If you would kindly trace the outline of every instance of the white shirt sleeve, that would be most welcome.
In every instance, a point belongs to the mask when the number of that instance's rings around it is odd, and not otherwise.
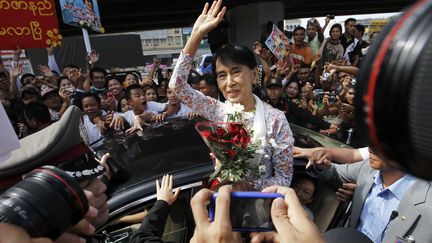
[[[366,147],[362,148],[358,149],[358,150],[360,153],[363,160],[365,160],[369,159],[369,152],[368,147]]]
[[[130,110],[124,113],[121,113],[121,117],[122,115],[124,119],[128,122],[130,126],[133,126],[134,124],[135,119],[135,115],[133,111],[134,110]]]
[[[62,73],[59,68],[54,56],[55,55],[48,55],[48,67],[52,70],[56,71],[59,74],[57,75],[62,75]]]
[[[165,109],[166,108],[166,104],[165,103],[161,103],[152,101],[148,101],[150,102],[147,102],[147,107],[146,111],[149,112],[156,114],[162,113]]]

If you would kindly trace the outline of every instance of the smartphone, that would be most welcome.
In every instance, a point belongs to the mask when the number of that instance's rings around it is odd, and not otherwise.
[[[114,96],[112,92],[107,92],[107,99],[108,99],[112,98],[113,100]]]
[[[270,211],[273,200],[277,198],[284,198],[284,195],[276,193],[252,192],[249,191],[245,192],[237,191],[231,193],[230,215],[230,219],[233,231],[248,232],[261,232],[274,230],[274,226],[271,218]],[[218,194],[217,192],[213,194],[209,207],[209,212],[210,220],[214,221],[216,200]]]

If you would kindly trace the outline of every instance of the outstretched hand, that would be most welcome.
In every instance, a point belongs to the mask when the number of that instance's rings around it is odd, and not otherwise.
[[[171,205],[175,202],[178,197],[180,192],[180,188],[177,188],[173,194],[173,179],[172,175],[164,175],[162,178],[161,182],[159,184],[159,180],[156,180],[156,182],[157,200],[162,200],[166,202],[170,205]]]
[[[222,0],[217,0],[219,1],[214,1],[210,7],[209,9],[209,3],[206,3],[201,14],[197,19],[193,27],[193,32],[197,33],[203,36],[218,26],[219,23],[222,22],[224,16],[226,11],[226,9],[224,6],[221,10],[220,8],[222,3]]]

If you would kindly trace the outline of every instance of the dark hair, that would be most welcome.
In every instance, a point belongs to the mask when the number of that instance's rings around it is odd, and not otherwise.
[[[293,186],[295,182],[301,180],[301,179],[306,180],[310,180],[313,184],[315,188],[315,189],[312,196],[314,200],[318,194],[319,190],[319,183],[317,179],[307,174],[298,174],[293,178],[293,182],[292,184]]]
[[[307,68],[310,69],[311,68],[311,64],[307,64],[302,62],[301,64],[300,62],[300,67],[298,68],[303,69]]]
[[[129,86],[128,86],[125,91],[125,97],[127,101],[128,99],[128,102],[131,98],[131,92],[132,90],[143,89],[143,87],[138,84],[133,84]]]
[[[217,83],[213,75],[211,74],[206,74],[201,76],[200,75],[199,81],[205,81],[206,85],[218,87]]]
[[[24,85],[24,83],[23,83],[25,78],[30,77],[36,78],[36,76],[34,74],[30,73],[26,73],[22,75],[20,79],[21,85]]]
[[[44,103],[38,102],[31,102],[24,107],[24,112],[25,116],[29,119],[33,118],[41,122],[42,122],[46,123],[51,122],[51,118],[50,113],[48,108]]]
[[[354,18],[349,18],[345,20],[344,24],[346,25],[350,22],[356,22],[358,21]]]
[[[187,83],[191,85],[196,84],[198,84],[200,80],[201,76],[199,75],[193,75],[192,72],[188,75],[188,78]]]
[[[38,101],[41,97],[40,98],[40,94],[36,88],[32,87],[26,87],[21,90],[20,98],[23,99],[24,97],[33,96],[37,97]]]
[[[57,87],[59,90],[61,83],[61,81],[65,79],[69,80],[68,77],[64,76],[60,76],[57,80]]]
[[[342,26],[338,23],[334,24],[333,24],[330,29],[329,31],[329,35],[331,35],[331,33],[334,28],[338,28],[340,31],[342,35]]]
[[[228,43],[217,50],[214,55],[212,61],[212,68],[213,74],[216,78],[216,62],[218,61],[224,65],[235,64],[246,65],[249,69],[253,69],[257,67],[257,65],[254,53],[248,48],[244,46]]]
[[[149,84],[145,84],[147,85],[142,86],[142,89],[145,96],[146,91],[150,89],[153,89],[155,91],[157,99],[159,98],[157,90],[158,89],[154,86]]]
[[[294,36],[295,34],[295,32],[299,30],[303,30],[301,31],[306,32],[306,29],[305,28],[301,26],[297,26],[293,31]]]
[[[109,81],[114,79],[117,80],[118,83],[122,86],[123,86],[123,83],[116,74],[113,74],[109,75],[107,78],[106,76],[106,81],[105,86],[108,87],[109,85]]]
[[[300,84],[300,82],[296,80],[292,80],[290,81],[286,84],[285,89],[287,87],[292,83],[296,83],[299,89],[300,91],[300,89],[303,84]]]
[[[358,31],[362,33],[363,35],[365,31],[365,27],[361,24],[357,24],[355,27],[357,30]]]
[[[107,73],[105,69],[99,67],[95,67],[91,69],[90,70],[89,75],[92,80],[93,78],[93,73],[97,72],[102,73],[103,73],[106,78],[107,74]]]
[[[125,81],[127,76],[130,75],[132,75],[135,79],[137,82],[138,84],[139,82],[139,80],[140,76],[139,78],[138,73],[134,72],[126,72],[123,79],[123,83]]]
[[[85,98],[92,97],[96,100],[99,105],[100,105],[101,101],[100,96],[99,98],[98,94],[90,92],[85,92],[82,96],[81,102],[81,106],[82,106],[82,102]]]
[[[124,98],[127,102],[127,98],[126,100],[124,96],[123,98],[121,98],[117,105],[116,110],[118,112],[122,112],[121,109],[121,105],[122,107],[121,102]]]
[[[69,68],[74,68],[79,69],[79,67],[73,64],[69,64],[63,67],[65,68],[62,69]]]

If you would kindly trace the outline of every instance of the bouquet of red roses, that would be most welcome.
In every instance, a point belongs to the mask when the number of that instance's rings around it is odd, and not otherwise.
[[[200,135],[219,162],[216,166],[215,172],[211,175],[210,180],[218,178],[220,182],[228,180],[234,182],[246,179],[246,177],[251,178],[258,177],[260,174],[260,166],[252,162],[258,146],[251,142],[251,134],[245,127],[244,123],[238,122],[219,122],[215,123],[209,122],[198,122],[195,126]]]

